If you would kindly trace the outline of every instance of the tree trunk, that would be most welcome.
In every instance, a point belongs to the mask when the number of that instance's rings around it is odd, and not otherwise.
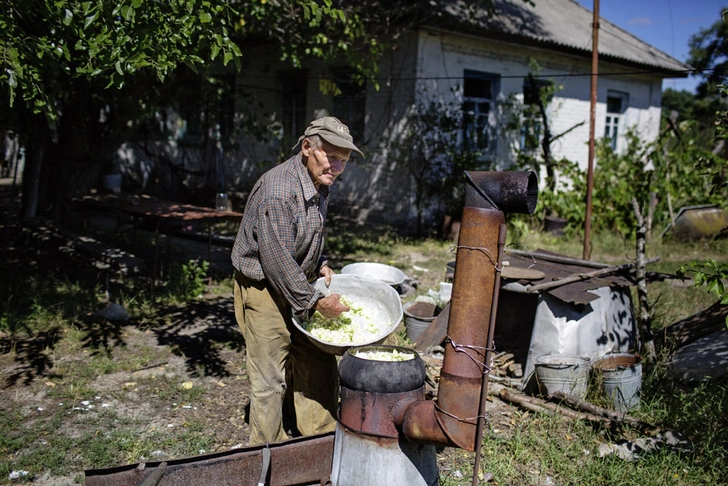
[[[543,126],[544,134],[541,144],[546,172],[546,179],[545,184],[550,192],[554,192],[556,188],[556,176],[554,164],[550,146],[552,142],[552,138],[548,116],[542,99],[540,93],[537,95],[537,102]],[[529,81],[532,87],[536,85],[533,76],[529,73]]]
[[[648,362],[654,362],[656,359],[655,347],[651,330],[651,322],[648,299],[646,277],[645,239],[646,229],[643,215],[637,199],[633,197],[632,202],[634,213],[636,217],[638,225],[636,237],[636,276],[640,313],[639,320],[641,340],[643,350],[643,354]]]

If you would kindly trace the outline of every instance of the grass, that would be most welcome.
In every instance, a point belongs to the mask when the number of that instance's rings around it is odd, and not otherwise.
[[[688,451],[677,451],[665,448],[636,462],[626,462],[613,456],[599,457],[598,445],[603,442],[637,437],[637,431],[624,431],[623,435],[614,436],[581,422],[565,422],[552,416],[525,414],[515,421],[508,432],[490,430],[484,437],[480,473],[488,471],[494,474],[493,484],[579,484],[602,485],[621,484],[660,485],[712,485],[727,484],[728,472],[728,379],[712,380],[695,385],[677,382],[667,375],[664,358],[656,366],[646,367],[643,379],[641,407],[634,415],[647,422],[659,424],[666,430],[681,433],[689,439],[692,446]],[[649,284],[649,292],[653,331],[708,307],[716,301],[716,297],[702,288],[666,281]],[[660,261],[648,267],[649,271],[672,273],[681,265],[694,259],[713,258],[724,262],[728,260],[728,239],[714,242],[684,243],[658,241],[648,246],[648,257],[660,256]],[[583,247],[581,240],[531,232],[516,242],[510,241],[509,246],[527,250],[545,249],[581,259]],[[593,239],[592,260],[616,264],[625,263],[634,258],[634,242],[624,241],[619,235],[601,234]],[[473,455],[457,454],[449,470],[441,476],[441,485],[458,485],[471,484]]]
[[[0,483],[8,483],[11,471],[30,471],[30,477],[64,477],[68,482],[83,483],[83,470],[148,460],[185,457],[227,448],[239,440],[236,432],[223,441],[213,426],[226,422],[235,430],[242,403],[230,390],[244,380],[244,364],[224,357],[240,355],[240,346],[228,334],[205,335],[205,340],[186,342],[185,329],[172,321],[176,312],[194,323],[193,304],[202,289],[208,299],[230,299],[232,285],[229,276],[207,281],[202,263],[189,261],[170,274],[172,279],[155,296],[148,293],[148,281],[129,279],[113,284],[111,298],[127,307],[132,317],[128,324],[102,322],[92,315],[103,295],[98,284],[38,271],[36,266],[0,283],[0,367],[9,371],[0,395]],[[485,428],[480,474],[494,473],[492,484],[577,484],[706,485],[725,484],[728,476],[728,385],[725,380],[714,380],[695,385],[672,381],[661,364],[644,368],[641,408],[634,414],[641,419],[687,436],[693,446],[684,452],[666,448],[632,463],[612,456],[600,457],[599,444],[639,436],[636,430],[607,431],[587,424],[514,409],[506,424]],[[393,231],[346,227],[334,223],[328,237],[331,264],[335,270],[358,260],[393,264],[415,280],[417,296],[439,287],[448,262],[454,261],[453,242],[401,237]],[[649,284],[652,324],[655,330],[709,306],[715,299],[703,289],[668,281]],[[725,262],[728,254],[728,241],[690,244],[657,241],[649,245],[649,255],[662,258],[647,269],[671,274],[682,264],[708,255]],[[449,447],[439,453],[440,485],[472,484],[474,454]],[[541,248],[579,258],[582,250],[581,240],[531,232],[509,246],[530,251]],[[635,244],[616,235],[594,235],[592,260],[621,264],[633,258]],[[397,344],[408,344],[404,334],[399,334]],[[156,345],[140,339],[156,335]],[[217,403],[224,416],[212,413]],[[227,375],[209,370],[232,369]]]

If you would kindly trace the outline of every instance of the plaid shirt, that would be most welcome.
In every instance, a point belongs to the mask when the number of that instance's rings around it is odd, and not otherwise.
[[[303,162],[300,153],[268,171],[256,182],[247,201],[242,220],[233,248],[231,257],[233,266],[249,279],[260,281],[264,280],[289,303],[294,313],[301,313],[314,307],[321,294],[311,284],[318,276],[318,272],[324,262],[322,255],[324,240],[324,223],[326,218],[329,195],[329,187],[323,186],[317,191]]]

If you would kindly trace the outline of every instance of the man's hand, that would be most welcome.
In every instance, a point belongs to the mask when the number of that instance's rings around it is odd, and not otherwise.
[[[322,314],[325,318],[332,319],[336,318],[342,313],[350,310],[350,307],[347,306],[340,302],[341,294],[331,294],[318,300],[314,308],[314,309]]]
[[[325,266],[322,266],[319,272],[319,276],[324,278],[326,287],[329,287],[331,280],[332,276],[336,273],[327,265],[323,265]]]

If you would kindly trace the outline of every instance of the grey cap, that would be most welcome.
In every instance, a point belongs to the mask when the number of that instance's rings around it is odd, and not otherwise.
[[[306,137],[314,135],[318,135],[324,140],[330,144],[335,146],[353,151],[362,156],[364,155],[353,142],[353,138],[350,133],[348,127],[335,117],[328,116],[313,120],[303,134],[298,140],[296,147]]]

